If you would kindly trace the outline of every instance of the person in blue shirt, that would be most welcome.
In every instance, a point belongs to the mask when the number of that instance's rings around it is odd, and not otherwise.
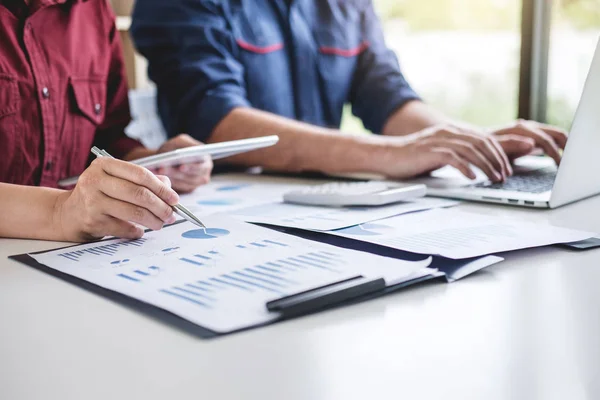
[[[448,119],[421,100],[403,76],[396,56],[385,44],[381,24],[369,0],[138,0],[133,16],[132,34],[138,50],[149,59],[149,77],[157,84],[159,112],[169,135],[186,132],[201,141],[214,142],[276,134],[280,136],[280,143],[274,147],[234,157],[232,162],[288,172],[313,171],[328,173],[376,173],[392,178],[410,178],[450,164],[468,177],[475,178],[471,165],[479,167],[494,181],[503,181],[513,173],[510,160],[541,148],[558,163],[567,139],[565,131],[531,121],[518,121],[490,132]],[[349,102],[353,111],[375,135],[349,135],[339,131],[343,108]]]

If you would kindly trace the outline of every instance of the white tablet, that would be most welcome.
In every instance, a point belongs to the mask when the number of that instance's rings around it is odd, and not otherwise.
[[[214,160],[221,159],[242,153],[275,145],[279,140],[277,135],[263,137],[231,141],[205,145],[184,148],[131,161],[134,164],[142,166],[150,169],[191,163],[200,162],[210,157]],[[78,176],[59,180],[58,185],[64,187],[71,186],[77,184]]]

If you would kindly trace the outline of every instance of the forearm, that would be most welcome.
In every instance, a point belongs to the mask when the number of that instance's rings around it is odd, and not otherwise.
[[[385,148],[385,139],[371,135],[348,135],[336,130],[322,128],[281,117],[254,109],[240,108],[233,110],[216,128],[210,138],[209,143],[277,134],[281,141],[274,147],[255,151],[229,158],[227,162],[248,166],[261,166],[267,169],[288,172],[315,171],[329,173],[377,172],[373,161]]]
[[[435,125],[452,122],[451,120],[432,107],[420,101],[411,101],[400,108],[387,120],[382,133],[389,136],[402,136],[417,132]]]
[[[2,216],[0,220],[0,237],[53,240],[63,240],[61,230],[56,218],[56,209],[60,195],[66,193],[61,190],[46,188],[15,185],[0,183],[0,212]]]

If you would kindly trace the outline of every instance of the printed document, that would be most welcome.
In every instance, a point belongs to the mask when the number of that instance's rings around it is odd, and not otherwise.
[[[360,275],[370,278],[384,277],[388,286],[434,274],[434,270],[426,268],[432,259],[424,256],[421,262],[408,262],[335,247],[302,239],[225,217],[211,216],[203,219],[209,229],[203,230],[188,222],[177,223],[161,230],[148,232],[143,238],[132,241],[113,239],[66,248],[29,256],[51,268],[164,309],[192,322],[216,332],[224,333],[275,320],[280,315],[267,311],[265,303],[272,300]]]
[[[233,212],[232,216],[242,219],[247,222],[268,224],[278,226],[320,231],[327,231],[339,229],[402,214],[442,207],[450,207],[459,203],[455,201],[432,198],[421,198],[416,200],[376,207],[324,207],[289,204],[281,202],[240,209]]]
[[[521,249],[545,246],[560,243],[568,243],[588,239],[597,235],[592,233],[538,224],[521,220],[464,212],[457,209],[438,209],[395,217],[371,223],[367,223],[327,233],[415,253],[444,256],[453,259],[462,259]]]

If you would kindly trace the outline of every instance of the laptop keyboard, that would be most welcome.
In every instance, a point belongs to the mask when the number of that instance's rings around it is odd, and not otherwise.
[[[480,188],[512,191],[532,193],[541,193],[552,190],[553,185],[556,177],[556,171],[538,170],[524,174],[516,175],[508,178],[506,182],[502,183],[496,183],[486,182],[474,185],[475,187]]]

